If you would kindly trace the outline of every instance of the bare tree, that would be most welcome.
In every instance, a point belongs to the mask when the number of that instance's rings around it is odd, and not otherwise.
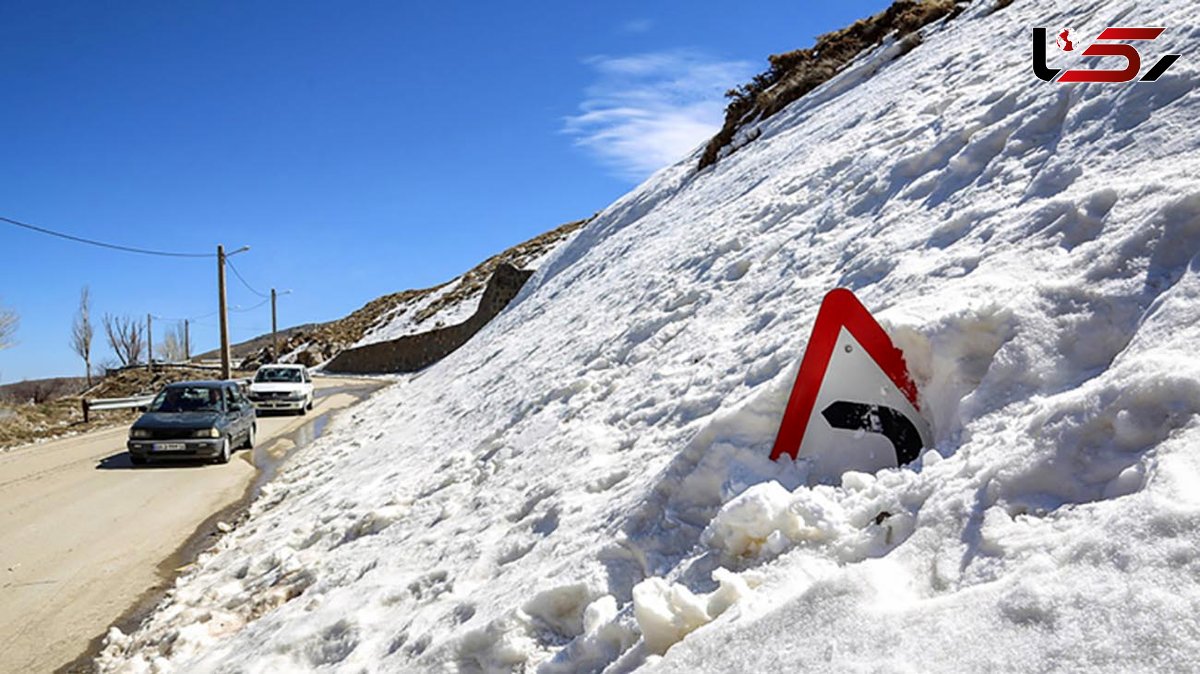
[[[101,320],[110,346],[123,365],[132,365],[140,362],[145,348],[145,337],[143,324],[139,321],[126,316],[115,316],[106,313]]]
[[[92,384],[91,348],[94,335],[94,328],[90,318],[90,291],[87,285],[81,289],[78,312],[73,322],[70,343],[72,348],[84,361],[88,387],[90,388]]]
[[[165,362],[180,362],[185,360],[183,327],[181,323],[177,323],[174,328],[166,330],[161,343],[157,345],[158,356]]]
[[[119,368],[121,364],[117,359],[111,357],[106,358],[95,366],[95,371],[93,375],[95,377],[103,378],[107,375],[109,371]]]
[[[0,307],[0,350],[13,346],[14,342],[13,337],[19,324],[19,318],[17,314],[11,310]]]

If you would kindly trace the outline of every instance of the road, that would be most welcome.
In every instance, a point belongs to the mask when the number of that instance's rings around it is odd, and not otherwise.
[[[185,556],[180,551],[215,515],[240,503],[262,467],[270,472],[284,453],[311,440],[333,411],[350,406],[381,385],[376,381],[317,377],[315,409],[306,416],[263,416],[258,419],[258,449],[238,452],[228,465],[194,464],[133,467],[124,449],[128,429],[123,427],[13,450],[0,456],[0,672],[50,672],[83,654],[91,642],[146,597],[168,585]]]

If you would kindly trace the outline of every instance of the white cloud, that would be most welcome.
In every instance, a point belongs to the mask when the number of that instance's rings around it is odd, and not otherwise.
[[[648,32],[653,26],[653,20],[645,18],[638,18],[626,21],[621,27],[621,32],[632,34],[638,34]]]
[[[749,62],[716,60],[694,51],[677,50],[618,57],[594,57],[586,62],[596,71],[597,81],[585,90],[580,114],[567,118],[564,131],[576,137],[576,142],[623,177],[639,181],[654,171],[678,160],[714,134],[721,124],[725,105],[724,92],[747,79],[754,70]]]

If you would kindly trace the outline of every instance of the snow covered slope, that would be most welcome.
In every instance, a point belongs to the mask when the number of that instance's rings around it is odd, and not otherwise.
[[[585,219],[565,224],[522,243],[490,258],[466,273],[442,285],[424,292],[411,293],[407,296],[399,296],[394,306],[381,315],[367,332],[352,346],[360,346],[398,338],[460,323],[468,319],[477,309],[487,284],[498,264],[507,263],[521,269],[536,270],[551,253],[568,242],[573,234],[589,221]]]
[[[566,244],[574,233],[589,222],[590,218],[563,224],[490,257],[458,277],[434,287],[406,290],[375,298],[346,316],[329,322],[297,326],[281,331],[279,361],[290,363],[301,363],[313,368],[322,367],[345,349],[429,331],[462,322],[476,311],[481,297],[497,266],[507,263],[521,269],[533,269],[554,250]],[[254,369],[269,357],[269,347],[276,341],[270,333],[232,346],[233,355],[243,360],[241,369]],[[204,358],[219,354],[214,351],[199,357]]]
[[[952,22],[927,28],[924,44],[897,60],[886,44],[761,125],[759,137],[697,175],[695,154],[620,199],[547,260],[512,305],[466,346],[435,366],[384,391],[333,423],[325,438],[297,456],[253,507],[251,518],[220,540],[134,635],[112,632],[102,663],[104,671],[574,672],[581,671],[1186,671],[1200,668],[1200,357],[1200,102],[1194,2],[1019,2],[1000,10],[981,0]],[[834,286],[851,287],[890,330],[918,378],[937,441],[915,465],[873,474],[824,475],[766,460],[819,301]],[[1167,25],[1161,48],[1186,54],[1157,84],[1055,85],[1036,80],[1028,63],[1030,28],[1041,25],[1093,35],[1107,25]]]

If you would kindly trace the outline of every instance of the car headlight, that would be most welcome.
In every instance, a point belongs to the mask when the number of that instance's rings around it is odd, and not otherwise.
[[[302,399],[307,395],[301,391],[299,392],[294,392],[290,393],[288,397],[293,400],[298,400]]]
[[[147,439],[151,437],[151,432],[146,429],[139,429],[135,428],[130,430],[130,437],[134,439]]]
[[[194,436],[200,438],[219,438],[221,435],[219,429],[215,427],[211,428],[194,431]]]

